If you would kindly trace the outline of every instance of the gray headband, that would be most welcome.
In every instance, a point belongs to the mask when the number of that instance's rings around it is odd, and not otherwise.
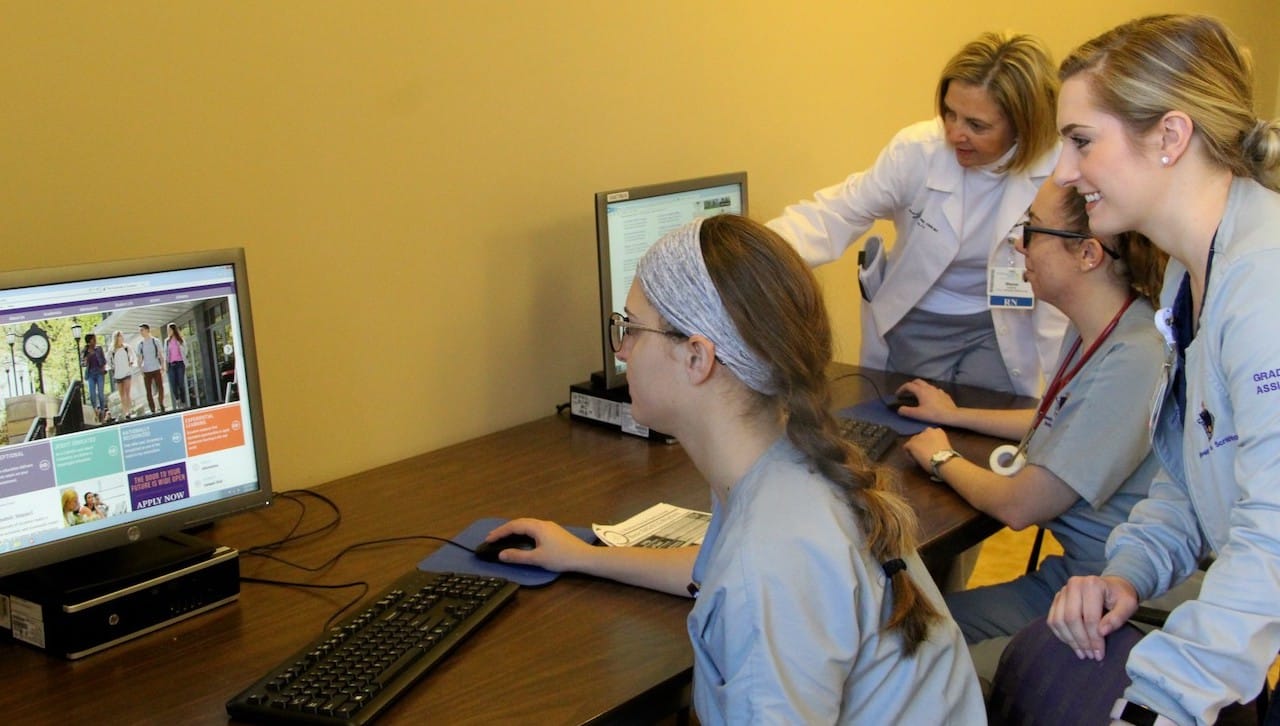
[[[686,335],[701,334],[715,344],[718,359],[751,389],[766,395],[777,393],[769,367],[743,340],[724,307],[706,268],[701,249],[700,238],[701,218],[666,234],[645,253],[637,265],[636,275],[648,300],[671,325]]]

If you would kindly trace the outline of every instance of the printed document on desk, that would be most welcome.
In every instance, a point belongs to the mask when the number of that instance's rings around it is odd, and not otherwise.
[[[711,518],[710,513],[687,509],[664,503],[659,503],[620,523],[609,525],[593,524],[592,529],[597,537],[607,545],[655,548],[671,548],[701,544]]]

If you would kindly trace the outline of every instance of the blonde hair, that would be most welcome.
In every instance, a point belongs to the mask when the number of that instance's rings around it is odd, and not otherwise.
[[[1133,139],[1152,130],[1170,110],[1187,113],[1211,160],[1238,176],[1252,178],[1270,189],[1280,191],[1280,124],[1257,118],[1254,108],[1252,63],[1248,50],[1238,45],[1229,30],[1217,20],[1208,16],[1167,14],[1144,17],[1122,24],[1082,45],[1062,62],[1059,75],[1062,81],[1084,73],[1097,107],[1120,120]]]
[[[1014,130],[1017,148],[1003,171],[1023,171],[1056,144],[1056,105],[1059,86],[1048,51],[1040,40],[1030,35],[987,32],[963,47],[944,67],[938,82],[936,104],[939,115],[945,115],[944,100],[951,81],[959,81],[983,88],[1002,111]]]
[[[79,496],[74,488],[68,488],[61,491],[61,497],[62,508],[64,512],[73,511],[78,511],[79,507]]]

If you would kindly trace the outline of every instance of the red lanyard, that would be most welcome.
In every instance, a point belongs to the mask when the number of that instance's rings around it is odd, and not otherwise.
[[[1045,418],[1050,407],[1057,396],[1084,366],[1101,345],[1109,336],[1136,298],[1131,294],[1126,302],[1087,350],[1075,367],[1064,375],[1068,365],[1082,344],[1082,338],[1078,337],[1051,381],[1037,410],[1035,418],[1028,433],[1027,440]]]

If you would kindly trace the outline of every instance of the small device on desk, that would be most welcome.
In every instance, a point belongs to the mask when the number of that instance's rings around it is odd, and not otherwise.
[[[635,422],[630,413],[631,404],[628,390],[626,385],[615,388],[607,388],[601,382],[600,373],[594,374],[591,380],[570,386],[570,414],[571,418],[619,429],[626,433],[666,443],[672,443],[676,440],[671,436],[651,429]]]
[[[897,393],[894,401],[887,403],[887,407],[895,413],[899,413],[899,409],[903,407],[914,407],[919,406],[919,400],[915,395],[908,392]]]
[[[862,448],[872,461],[880,461],[887,453],[897,440],[898,434],[891,428],[885,425],[852,418],[842,418],[838,419],[840,423],[840,432],[843,437]]]
[[[226,710],[234,718],[263,723],[340,724],[363,724],[372,720],[475,632],[515,595],[518,585],[501,578],[414,570],[399,579],[364,607],[294,654],[227,703]]]
[[[8,626],[14,638],[31,646],[68,659],[77,659],[239,599],[239,552],[233,548],[214,545],[199,538],[181,533],[174,533],[28,571],[0,579],[0,599],[8,602]]]
[[[530,536],[519,534],[511,534],[492,541],[482,542],[474,548],[474,555],[481,560],[488,562],[500,562],[499,554],[506,549],[513,549],[530,550],[536,548],[536,541]]]

